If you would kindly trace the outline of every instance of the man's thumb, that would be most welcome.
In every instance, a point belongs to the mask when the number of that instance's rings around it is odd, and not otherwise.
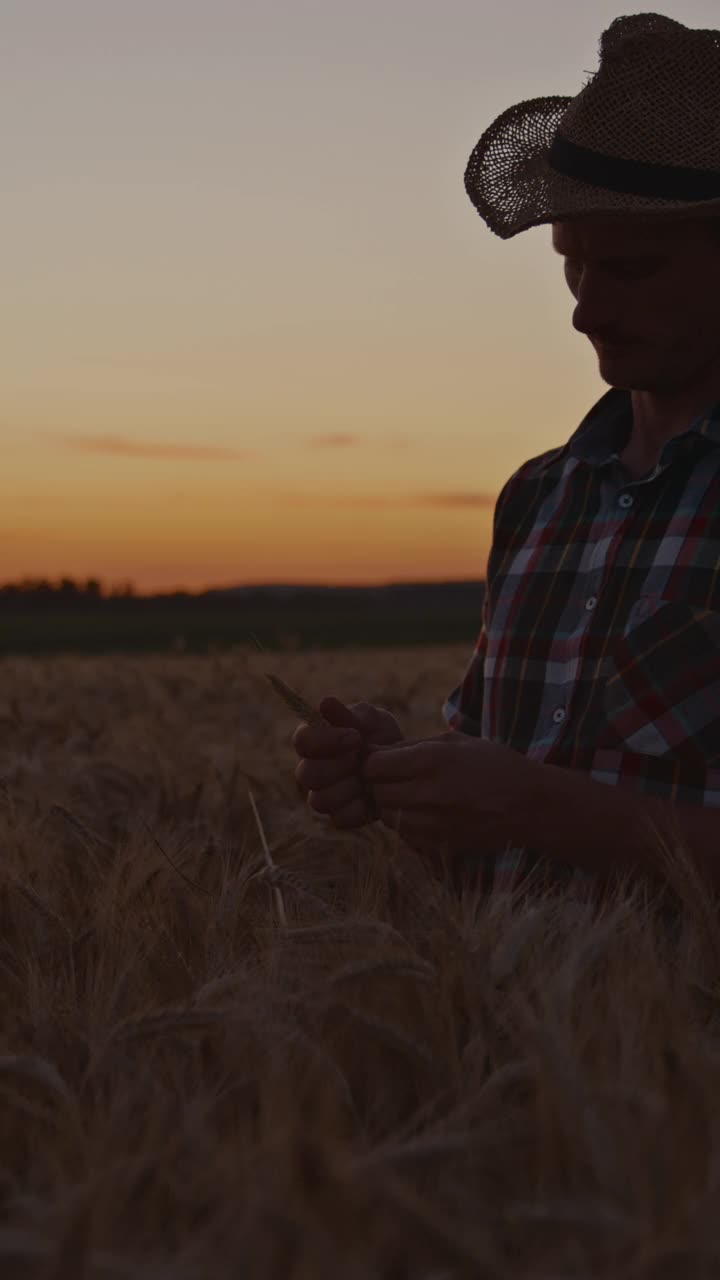
[[[350,708],[336,697],[326,697],[321,700],[318,708],[322,716],[332,725],[339,728],[353,728],[361,732],[363,727]]]
[[[366,740],[388,745],[402,740],[403,736],[401,729],[391,712],[368,703],[355,703],[350,708],[335,698],[329,697],[322,700],[319,707],[321,714],[335,726],[353,728],[359,731]]]

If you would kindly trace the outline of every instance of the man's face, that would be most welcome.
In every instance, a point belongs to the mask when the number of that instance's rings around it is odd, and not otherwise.
[[[552,223],[553,248],[564,257],[565,278],[577,304],[573,313],[573,326],[588,335],[598,355],[600,376],[610,385],[627,389],[669,393],[681,391],[704,375],[714,361],[720,366],[720,327],[717,316],[720,281],[720,235],[700,220],[661,224],[657,219],[610,221],[592,217]]]

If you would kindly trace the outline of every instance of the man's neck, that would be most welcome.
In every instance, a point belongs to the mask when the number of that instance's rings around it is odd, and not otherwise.
[[[627,449],[633,456],[650,460],[658,460],[665,442],[684,432],[698,416],[720,400],[720,374],[715,366],[706,377],[675,393],[659,394],[648,391],[631,391],[633,426]]]
[[[665,442],[687,429],[697,416],[713,402],[704,397],[659,397],[650,392],[632,390],[631,395],[633,415],[633,441],[642,453],[660,452]]]

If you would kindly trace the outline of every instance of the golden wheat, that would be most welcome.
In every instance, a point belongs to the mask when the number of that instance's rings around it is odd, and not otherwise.
[[[667,866],[683,913],[676,938],[653,901],[617,888],[597,902],[574,902],[566,891],[451,895],[419,857],[380,824],[355,831],[307,834],[283,720],[240,656],[10,659],[0,666],[0,1269],[9,1275],[315,1280],[336,1276],[453,1280],[480,1275],[508,1280],[715,1275],[720,1249],[717,1184],[720,1078],[720,930],[715,907],[689,865],[668,847]],[[404,704],[409,738],[438,732],[441,702],[468,660],[465,645],[442,649],[285,655],[283,677],[267,677],[284,704],[310,724],[320,714],[292,686],[318,701],[333,688],[346,700]]]

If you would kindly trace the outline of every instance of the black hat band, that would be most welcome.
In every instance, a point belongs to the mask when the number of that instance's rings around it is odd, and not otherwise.
[[[607,155],[576,144],[557,132],[548,155],[548,161],[555,170],[563,175],[614,191],[651,197],[692,202],[720,198],[720,173],[699,169],[634,161]]]

